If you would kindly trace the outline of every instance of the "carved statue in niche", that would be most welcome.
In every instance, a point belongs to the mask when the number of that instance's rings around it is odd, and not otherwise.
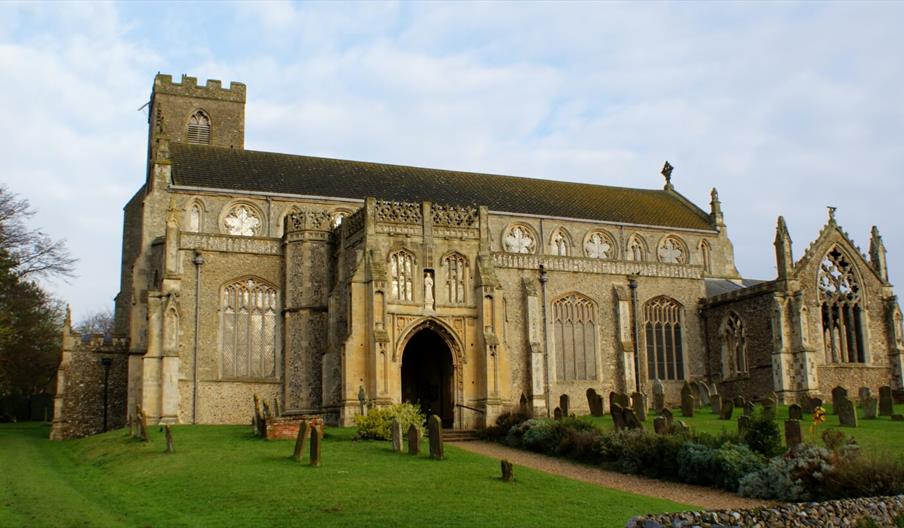
[[[513,253],[527,254],[532,253],[535,242],[530,234],[521,226],[516,226],[511,230],[510,234],[505,237],[504,242],[506,251]]]
[[[235,236],[256,236],[261,225],[261,221],[253,210],[246,205],[240,204],[233,208],[225,218],[224,221],[228,234]]]
[[[611,249],[611,246],[603,235],[599,233],[594,233],[587,241],[584,246],[585,251],[587,256],[591,258],[605,259],[609,258],[609,253]]]
[[[434,291],[434,282],[431,271],[426,271],[424,279],[424,307],[430,310],[433,310],[435,306]]]

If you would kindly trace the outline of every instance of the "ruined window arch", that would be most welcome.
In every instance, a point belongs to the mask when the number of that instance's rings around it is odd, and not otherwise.
[[[224,378],[247,378],[254,379],[277,377],[278,319],[280,308],[280,297],[277,289],[264,281],[253,277],[246,277],[227,284],[223,287],[221,301],[221,329],[220,334],[221,356],[221,373]]]
[[[393,300],[409,301],[413,301],[414,277],[415,262],[413,254],[406,250],[400,250],[391,254],[389,258],[391,281],[391,296]]]
[[[742,320],[738,314],[731,312],[725,317],[720,334],[722,346],[723,377],[728,378],[746,375],[749,371],[747,349],[747,341],[746,330]]]
[[[855,268],[848,256],[836,245],[823,258],[819,265],[818,285],[826,361],[830,363],[862,363],[866,361],[861,302],[861,287]]]
[[[629,239],[627,244],[626,259],[630,261],[645,261],[647,252],[646,244],[640,236],[634,233]]]
[[[708,241],[704,239],[699,243],[699,248],[701,255],[702,264],[705,272],[710,273],[712,272],[712,250],[711,246]]]
[[[187,137],[187,142],[193,144],[210,144],[210,119],[207,113],[203,110],[199,109],[191,115],[188,122]]]
[[[674,235],[667,235],[660,241],[657,252],[657,256],[661,262],[672,264],[685,264],[687,261],[687,248],[683,241],[678,237]]]
[[[443,261],[446,277],[446,289],[447,299],[450,304],[462,304],[466,302],[467,281],[468,269],[468,261],[466,257],[459,253],[455,252],[444,257]]]
[[[595,230],[588,233],[584,241],[583,248],[586,257],[598,259],[611,259],[617,255],[617,247],[613,237],[608,232],[601,230]]]
[[[557,256],[570,256],[573,244],[570,236],[566,229],[562,227],[559,227],[552,232],[549,242],[549,254]]]
[[[556,377],[557,381],[592,380],[597,379],[597,344],[598,320],[596,303],[586,296],[576,293],[570,293],[552,302],[552,318],[553,322],[556,369]]]
[[[644,306],[644,324],[646,343],[648,375],[650,379],[671,380],[679,380],[684,379],[683,334],[683,318],[682,307],[676,300],[663,296],[649,300]]]

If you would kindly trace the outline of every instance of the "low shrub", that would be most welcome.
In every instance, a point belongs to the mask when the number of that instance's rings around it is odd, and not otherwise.
[[[782,436],[778,425],[773,419],[761,412],[758,412],[751,417],[748,429],[743,441],[754,451],[766,457],[772,457],[780,454],[784,452],[784,448],[782,444]]]
[[[879,459],[856,456],[849,456],[840,458],[833,469],[826,474],[821,487],[820,494],[821,498],[830,499],[881,496],[888,496],[904,494],[904,462],[892,457]]]
[[[498,417],[495,425],[483,429],[480,434],[483,439],[494,441],[500,441],[504,439],[511,428],[522,423],[531,418],[530,414],[523,412],[517,411],[515,412],[505,412]]]
[[[767,465],[758,471],[748,474],[740,479],[738,494],[749,497],[798,502],[818,498],[821,494],[822,483],[828,473],[833,470],[834,455],[828,450],[811,444],[800,444],[782,456],[771,459]]]
[[[718,448],[713,448],[694,442],[687,442],[682,447],[678,456],[679,468],[679,476],[682,481],[690,483],[713,486],[732,491],[737,491],[740,479],[747,474],[761,470],[765,465],[765,459],[760,455],[750,450],[747,446],[727,443]]]
[[[408,403],[402,403],[388,407],[372,409],[365,415],[359,415],[355,417],[355,423],[358,429],[356,437],[360,439],[390,439],[392,422],[394,418],[398,419],[402,426],[403,434],[407,432],[410,426],[414,425],[422,437],[425,432],[424,424],[425,418],[418,406]]]

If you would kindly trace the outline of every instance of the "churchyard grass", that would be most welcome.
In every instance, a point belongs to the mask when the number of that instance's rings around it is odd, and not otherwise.
[[[802,423],[804,441],[822,445],[821,433],[830,427],[855,438],[864,453],[877,457],[891,457],[904,459],[904,422],[894,422],[887,416],[869,420],[863,419],[862,409],[858,406],[858,428],[840,427],[838,416],[832,413],[832,407],[830,403],[823,406],[827,413],[826,422],[816,428],[815,437],[810,431],[813,415],[804,413]],[[684,420],[695,432],[718,433],[723,430],[737,433],[737,418],[743,414],[743,409],[735,409],[731,421],[718,420],[718,415],[712,413],[709,407],[696,409],[694,417],[682,417],[680,408],[673,408],[674,420]],[[614,429],[612,418],[608,415],[601,417],[581,417],[606,431]],[[788,419],[788,407],[784,405],[777,405],[775,415],[782,431],[784,421]],[[650,411],[644,426],[648,430],[652,431],[655,412]],[[904,414],[904,405],[895,405],[895,413]],[[757,411],[762,409],[757,405]]]
[[[291,461],[294,440],[266,441],[253,437],[249,426],[174,426],[175,454],[165,454],[164,433],[153,427],[148,444],[130,438],[123,429],[80,440],[61,442],[47,441],[48,427],[36,423],[0,425],[0,526],[285,526],[292,525],[319,526],[601,526],[622,527],[635,514],[693,509],[687,505],[603,488],[516,466],[513,484],[500,480],[499,461],[447,446],[445,461],[394,453],[387,441],[353,441],[354,429],[327,428],[321,468],[313,468],[304,462]]]

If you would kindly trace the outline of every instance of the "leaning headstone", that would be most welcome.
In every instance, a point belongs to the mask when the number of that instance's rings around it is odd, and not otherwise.
[[[313,426],[311,431],[310,440],[310,465],[313,467],[320,467],[321,463],[321,453],[322,431],[321,427],[317,426]]]
[[[623,407],[618,403],[613,403],[610,409],[610,412],[614,425],[616,431],[619,431],[625,428],[624,411]]]
[[[893,400],[891,387],[887,386],[882,386],[879,390],[879,416],[890,416],[894,414]]]
[[[743,439],[746,435],[749,429],[750,423],[750,417],[747,415],[743,415],[738,418],[738,433],[740,438]]]
[[[744,405],[744,409],[743,412],[745,416],[752,416],[754,412],[755,406],[753,402],[754,401],[746,401]]]
[[[299,423],[298,433],[292,459],[297,462],[302,460],[304,455],[305,440],[310,434],[309,430],[310,426],[308,420],[302,419]]]
[[[505,459],[501,459],[501,479],[506,482],[511,482],[513,479],[513,464],[509,461]]]
[[[558,421],[562,419],[563,415],[562,410],[559,406],[554,409],[554,419]]]
[[[681,409],[683,417],[694,417],[695,399],[692,393],[692,389],[689,383],[685,382],[681,392]]]
[[[862,402],[863,416],[864,419],[876,419],[878,415],[878,401],[875,397],[871,396],[867,396]]]
[[[628,394],[624,393],[619,393],[618,398],[619,396],[619,403],[624,409],[631,408],[633,404],[631,398]]]
[[[731,420],[733,415],[734,407],[734,402],[730,400],[722,405],[720,414],[719,415],[719,419],[724,420]]]
[[[788,448],[791,448],[801,443],[802,443],[802,434],[800,420],[787,420],[785,423],[785,443]]]
[[[710,396],[711,413],[718,415],[721,415],[722,403],[721,395],[717,394],[714,394]]]
[[[653,410],[658,413],[660,411],[665,407],[665,400],[664,387],[659,379],[655,379],[652,384],[653,402]]]
[[[871,389],[868,387],[861,387],[858,391],[858,402],[862,403],[865,399],[871,396]]]
[[[632,394],[633,410],[636,415],[637,419],[642,422],[646,421],[647,400],[647,396],[642,393],[636,392]]]
[[[763,407],[763,413],[764,417],[770,420],[773,420],[775,416],[775,399],[767,398],[760,401]]]
[[[904,404],[904,389],[893,389],[892,392],[893,402],[896,404]]]
[[[407,433],[408,447],[408,453],[415,456],[419,454],[420,434],[416,426],[412,424],[410,425]]]
[[[609,405],[610,413],[614,403],[615,404],[621,405],[618,393],[613,391],[610,391],[609,396]]]
[[[669,429],[672,427],[674,420],[673,414],[669,408],[665,408],[660,412],[660,416],[666,419],[666,422]]]
[[[165,453],[171,454],[175,452],[174,445],[174,440],[172,434],[171,429],[169,425],[164,425],[165,436],[166,444],[166,448]]]
[[[677,433],[682,434],[686,434],[691,430],[687,423],[679,419],[675,424],[674,428]]]
[[[847,390],[841,386],[837,386],[831,390],[833,410],[833,414],[839,414],[838,407],[839,403],[842,398],[847,399],[848,395]]]
[[[704,382],[698,382],[699,391],[699,395],[700,399],[699,404],[701,407],[705,406],[710,405],[712,396],[709,387]]]
[[[391,432],[392,450],[395,452],[401,452],[402,446],[402,426],[397,418],[393,418],[391,426]]]
[[[801,406],[795,403],[790,405],[788,409],[789,411],[789,419],[794,420],[802,420],[803,412]]]
[[[566,417],[570,415],[570,397],[566,394],[560,395],[560,402],[559,406],[561,410],[563,416]]]
[[[656,434],[667,434],[670,432],[670,428],[665,417],[663,416],[656,416],[653,421],[654,430]]]
[[[857,427],[857,417],[856,408],[851,400],[847,398],[841,398],[837,400],[837,412],[839,419],[840,426],[851,427]]]
[[[625,409],[623,412],[625,427],[630,430],[638,429],[642,430],[643,426],[637,415],[633,409]]]
[[[601,416],[601,414],[597,408],[597,394],[594,388],[588,388],[586,391],[586,395],[588,406],[591,416]]]
[[[430,450],[430,457],[434,459],[440,460],[444,458],[444,451],[442,433],[442,425],[440,417],[432,414],[428,420],[428,430]]]

